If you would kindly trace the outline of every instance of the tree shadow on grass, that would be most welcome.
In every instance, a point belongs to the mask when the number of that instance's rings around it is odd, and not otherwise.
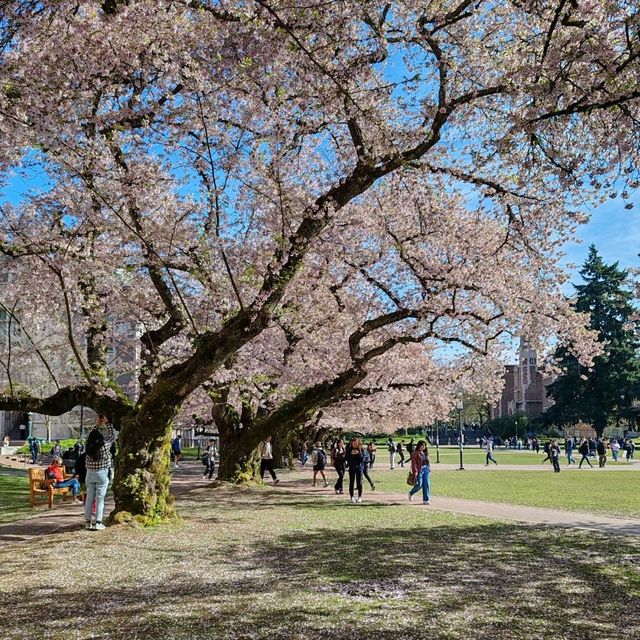
[[[85,556],[96,557],[90,566],[74,566],[68,537],[40,557],[33,551],[33,561],[48,564],[70,553],[69,562],[51,584],[45,584],[34,565],[22,588],[9,590],[0,599],[1,608],[12,613],[4,618],[0,637],[21,638],[33,637],[68,638],[71,628],[77,638],[137,639],[214,639],[325,640],[348,636],[349,640],[477,639],[482,640],[544,639],[599,640],[638,636],[640,629],[639,570],[640,552],[634,539],[608,538],[598,534],[439,515],[402,506],[392,507],[375,503],[362,506],[270,490],[219,489],[212,493],[207,488],[184,495],[179,504],[185,521],[173,528],[128,533],[124,528],[105,532],[105,537],[87,537]],[[106,561],[139,564],[139,570],[124,572],[122,579],[99,579]],[[624,634],[615,625],[623,612]],[[291,518],[280,528],[279,517]]]

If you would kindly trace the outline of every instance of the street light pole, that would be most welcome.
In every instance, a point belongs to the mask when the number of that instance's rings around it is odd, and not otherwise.
[[[440,426],[439,421],[436,421],[436,463],[440,463],[439,444],[439,432]]]
[[[464,470],[463,461],[463,439],[462,418],[463,402],[461,398],[457,402],[459,429],[459,447],[460,465],[458,470]]]

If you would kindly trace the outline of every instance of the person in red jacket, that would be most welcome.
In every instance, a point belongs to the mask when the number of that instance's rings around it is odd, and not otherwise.
[[[430,462],[425,441],[422,440],[417,443],[416,448],[413,452],[411,458],[411,468],[415,484],[413,488],[409,491],[408,495],[409,501],[413,500],[413,497],[421,488],[423,492],[423,505],[430,505]]]
[[[78,498],[80,491],[80,482],[76,477],[65,479],[64,476],[64,469],[62,466],[62,460],[58,457],[54,457],[51,465],[47,468],[45,473],[46,477],[55,479],[54,488],[60,488],[71,487],[76,503],[82,504],[82,500]]]

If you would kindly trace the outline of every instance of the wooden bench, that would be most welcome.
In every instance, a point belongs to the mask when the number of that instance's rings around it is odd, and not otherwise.
[[[47,496],[49,509],[53,507],[53,499],[55,494],[61,495],[63,502],[66,500],[67,495],[72,495],[72,487],[58,488],[53,487],[56,481],[45,477],[45,469],[39,468],[30,468],[28,471],[29,475],[30,493],[30,506],[35,507],[38,496]],[[67,474],[64,475],[65,480],[74,476]]]

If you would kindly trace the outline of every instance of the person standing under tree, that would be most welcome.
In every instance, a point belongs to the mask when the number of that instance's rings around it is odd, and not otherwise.
[[[369,475],[370,462],[368,450],[364,446],[364,442],[362,445],[363,460],[364,458],[363,469],[363,475],[367,480],[373,492],[375,489],[375,485]]]
[[[390,468],[391,470],[395,469],[395,460],[397,449],[396,445],[390,436],[387,441],[387,446],[390,456]]]
[[[85,504],[85,529],[96,530],[103,530],[105,526],[102,521],[104,508],[104,503],[109,481],[109,470],[111,466],[111,457],[110,450],[116,438],[113,426],[109,423],[106,416],[99,414],[95,426],[88,435],[85,449],[86,481],[87,492]],[[106,436],[99,430],[104,426],[108,427]],[[92,508],[95,500],[95,516],[92,515]]]
[[[417,444],[411,458],[411,471],[415,484],[413,488],[408,493],[409,500],[412,501],[415,494],[422,488],[423,494],[423,505],[430,505],[430,461],[428,456],[428,452],[425,441],[420,440]]]
[[[365,461],[364,453],[362,444],[359,438],[354,438],[350,443],[347,449],[346,459],[349,475],[349,494],[353,503],[362,503],[362,493],[363,489],[362,482],[362,478]],[[357,489],[358,495],[357,500],[354,495],[354,484]]]
[[[320,442],[316,442],[312,452],[313,478],[313,487],[317,486],[317,474],[320,473],[324,481],[324,487],[328,487],[328,483],[324,469],[325,469],[327,457]]]
[[[346,452],[343,440],[339,439],[335,445],[333,463],[335,469],[338,476],[337,480],[334,486],[335,492],[337,494],[343,494],[343,481],[345,472]]]
[[[279,481],[274,470],[274,465],[272,445],[272,436],[268,436],[260,443],[260,455],[261,459],[260,468],[260,474],[261,480],[263,480],[265,471],[269,471],[274,485],[278,485]]]
[[[373,468],[376,457],[376,452],[377,448],[374,440],[371,440],[367,446],[367,450],[369,461],[368,465],[371,470]]]
[[[181,435],[179,434],[172,440],[172,456],[175,469],[179,468],[179,462],[182,458],[181,445]]]
[[[208,445],[202,458],[202,461],[205,466],[205,471],[202,479],[207,479],[211,480],[215,469],[215,458],[217,454],[217,450],[213,441],[210,441]]]

